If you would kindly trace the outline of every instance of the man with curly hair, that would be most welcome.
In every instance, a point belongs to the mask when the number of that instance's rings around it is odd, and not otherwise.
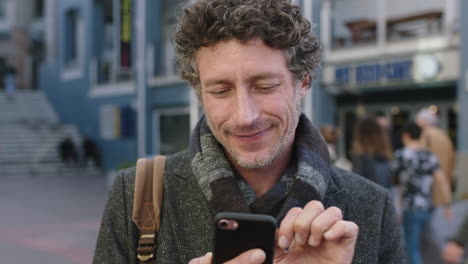
[[[193,0],[185,5],[175,32],[175,41],[180,74],[193,88],[203,106],[205,114],[194,129],[188,150],[168,157],[164,177],[164,192],[161,225],[154,254],[157,263],[180,263],[207,264],[212,262],[214,215],[219,212],[227,211],[273,215],[279,223],[274,263],[406,263],[397,219],[389,193],[382,188],[354,174],[331,166],[327,147],[320,134],[300,110],[301,102],[312,82],[311,73],[319,66],[321,51],[317,38],[312,35],[310,23],[301,15],[300,9],[289,0]],[[136,250],[138,231],[131,221],[135,169],[121,171],[105,209],[93,263],[136,263]],[[238,256],[229,263],[264,263],[266,253],[259,249],[252,249]]]

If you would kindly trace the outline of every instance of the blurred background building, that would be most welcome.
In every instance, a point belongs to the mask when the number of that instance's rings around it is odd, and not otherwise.
[[[175,55],[171,38],[181,0],[1,0],[0,6],[0,71],[11,64],[17,71],[17,90],[39,88],[38,93],[44,93],[58,124],[74,127],[72,134],[78,141],[85,136],[97,143],[102,157],[102,167],[107,170],[123,167],[134,162],[137,157],[176,152],[188,146],[190,132],[203,112],[189,86],[178,78],[175,65]],[[468,140],[464,137],[468,132],[468,87],[465,74],[468,67],[468,29],[461,27],[463,21],[462,10],[468,10],[468,4],[460,0],[296,0],[306,16],[317,25],[314,30],[324,45],[324,63],[310,92],[304,102],[304,112],[318,125],[333,124],[341,128],[342,132],[338,143],[338,156],[349,156],[353,124],[361,115],[375,113],[386,115],[390,119],[393,137],[398,138],[402,124],[413,117],[420,108],[429,106],[440,116],[440,126],[450,135],[458,151],[458,176],[460,184],[466,179],[464,164],[468,164]]]
[[[463,42],[464,35],[461,15],[468,6],[460,0],[417,0],[411,1],[391,0],[324,0],[314,1],[320,11],[319,18],[314,21],[319,24],[321,39],[325,49],[324,64],[319,88],[315,87],[314,106],[316,123],[328,122],[337,124],[342,130],[338,151],[340,155],[349,157],[353,127],[357,118],[365,114],[383,114],[389,118],[394,148],[398,148],[402,125],[407,121],[414,118],[417,111],[424,107],[428,107],[440,117],[439,126],[448,133],[458,151],[458,166],[457,175],[461,193],[466,191],[466,170],[462,167],[466,164],[467,140],[464,136],[467,132],[466,86],[463,80],[465,60]]]
[[[44,1],[40,0],[35,1],[25,0],[19,0],[15,1],[9,0],[2,0],[0,3],[0,85],[4,87],[4,77],[8,68],[12,68],[16,73],[16,77],[15,84],[17,89],[33,89],[37,88],[37,72],[38,66],[43,58],[42,46],[43,40],[43,19]]]
[[[331,96],[336,113],[329,117],[339,124],[344,130],[340,152],[345,153],[349,152],[351,132],[356,117],[364,113],[381,113],[388,116],[392,122],[392,133],[399,136],[402,123],[414,117],[415,113],[423,107],[432,106],[431,109],[439,115],[441,127],[448,132],[455,144],[457,143],[457,126],[458,112],[457,83],[460,76],[460,52],[459,13],[460,1],[454,0],[395,1],[383,0],[356,0],[352,1],[336,0],[329,0],[321,2],[320,19],[321,38],[325,48],[325,63],[322,76],[322,87],[327,96]]]

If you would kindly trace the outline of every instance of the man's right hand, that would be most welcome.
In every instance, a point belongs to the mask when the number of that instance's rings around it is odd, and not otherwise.
[[[304,263],[331,263],[348,264],[352,262],[356,242],[359,228],[355,223],[343,220],[343,216],[341,210],[336,207],[332,207],[325,209],[322,203],[318,201],[311,201],[303,208],[292,208],[286,215],[282,222],[278,231],[278,239],[277,243],[279,247],[275,251],[275,258],[274,263],[279,264]],[[264,251],[258,249],[254,249],[245,252],[237,257],[225,263],[234,264],[261,264],[266,258]],[[200,258],[193,259],[189,264],[211,264],[212,254],[208,254]]]

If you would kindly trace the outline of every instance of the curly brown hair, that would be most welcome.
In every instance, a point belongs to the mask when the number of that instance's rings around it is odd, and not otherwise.
[[[392,151],[390,143],[389,138],[384,129],[379,124],[374,116],[367,116],[359,120],[354,129],[352,147],[352,155],[362,155],[366,154],[374,158],[376,154],[380,154],[388,159],[392,159]]]
[[[302,16],[298,6],[291,4],[291,0],[199,0],[195,1],[188,1],[185,5],[174,35],[177,58],[177,64],[181,78],[187,80],[195,90],[196,94],[200,95],[200,83],[196,60],[197,51],[202,47],[208,47],[213,46],[220,42],[235,39],[245,42],[255,38],[261,38],[266,46],[284,51],[288,61],[289,69],[296,80],[305,80],[319,66],[321,54],[321,48],[317,39],[311,32],[311,24]]]

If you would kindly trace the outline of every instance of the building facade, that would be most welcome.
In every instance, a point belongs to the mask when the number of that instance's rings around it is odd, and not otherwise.
[[[174,48],[171,39],[180,1],[166,0],[44,0],[45,24],[46,61],[40,68],[40,88],[45,91],[63,122],[77,124],[83,134],[95,140],[101,149],[104,169],[113,169],[134,162],[138,157],[172,153],[187,147],[191,130],[202,114],[202,110],[190,87],[177,77]],[[449,133],[458,149],[459,159],[463,160],[468,150],[466,139],[462,137],[468,130],[466,83],[467,48],[463,46],[467,37],[461,26],[463,19],[459,14],[467,5],[458,0],[436,1],[418,0],[400,4],[389,4],[390,0],[365,0],[353,1],[331,0],[297,0],[305,16],[318,25],[312,29],[319,35],[324,47],[324,63],[320,71],[315,74],[316,79],[310,92],[304,100],[303,110],[317,126],[329,123],[340,127],[343,132],[338,145],[340,156],[348,156],[354,123],[360,115],[380,112],[388,116],[393,122],[392,132],[397,137],[402,124],[413,117],[420,108],[429,106],[441,116],[441,126]]]
[[[455,0],[440,1],[436,0],[413,1],[393,0],[357,0],[353,1],[331,0],[314,1],[315,9],[320,9],[319,20],[320,34],[324,49],[324,63],[321,75],[320,86],[316,88],[318,96],[314,100],[314,110],[321,113],[317,120],[316,124],[331,123],[341,128],[342,133],[339,143],[339,155],[350,158],[350,153],[353,129],[357,119],[365,114],[384,114],[391,120],[392,142],[395,148],[401,147],[401,130],[404,123],[413,118],[421,108],[428,107],[440,117],[440,125],[450,136],[458,151],[458,181],[467,187],[461,168],[466,160],[466,127],[468,123],[466,107],[467,101],[465,86],[462,82],[465,63],[463,53],[464,35],[462,10],[468,6],[463,1]]]
[[[0,88],[3,89],[5,76],[10,72],[14,72],[15,77],[14,81],[16,89],[25,90],[37,88],[37,74],[38,66],[43,56],[43,0],[30,1],[26,0],[0,0]]]
[[[344,130],[343,144],[341,144],[341,152],[349,153],[351,130],[356,119],[361,114],[381,112],[389,117],[393,122],[393,132],[398,136],[402,124],[413,117],[420,108],[430,106],[438,113],[441,119],[441,126],[450,134],[456,145],[457,139],[457,101],[456,92],[460,69],[459,53],[460,39],[457,10],[458,1],[411,1],[405,5],[383,0],[374,1],[366,0],[352,1],[327,0],[322,2],[321,17],[322,40],[325,48],[322,88],[335,98],[336,112],[335,120]]]
[[[63,122],[76,124],[84,135],[90,137],[98,143],[103,159],[103,168],[108,169],[115,169],[134,162],[137,158],[157,154],[169,154],[183,149],[188,146],[191,131],[202,114],[202,110],[191,88],[177,76],[174,49],[171,40],[181,1],[166,0],[45,0],[46,47],[47,53],[46,61],[40,68],[40,89],[45,92]],[[296,1],[308,10],[305,15],[312,17],[312,0]],[[304,109],[311,114],[311,95],[304,101]]]

